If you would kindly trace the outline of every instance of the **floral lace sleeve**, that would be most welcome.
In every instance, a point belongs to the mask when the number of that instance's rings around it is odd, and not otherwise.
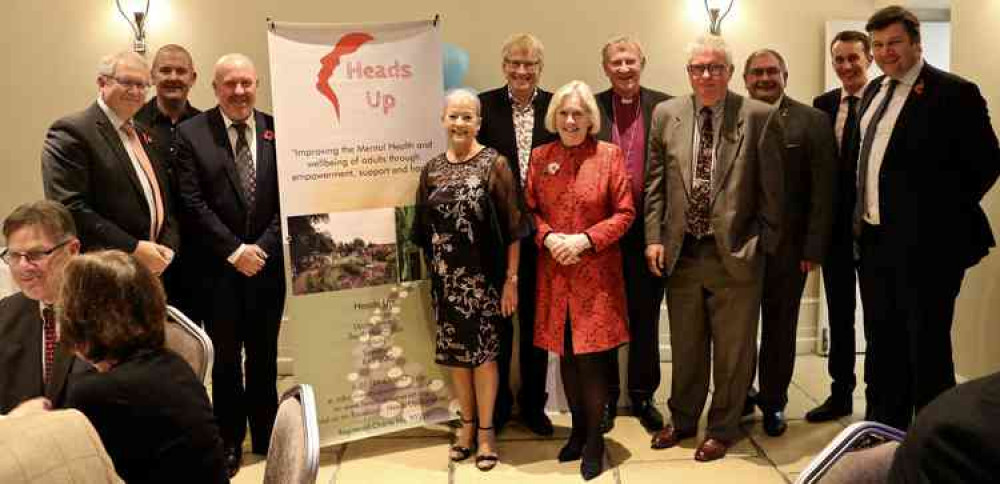
[[[522,209],[523,204],[519,198],[515,180],[507,159],[499,154],[493,161],[489,178],[489,190],[491,199],[497,211],[497,216],[502,229],[505,243],[509,244],[530,234],[531,228],[529,218],[524,216]]]

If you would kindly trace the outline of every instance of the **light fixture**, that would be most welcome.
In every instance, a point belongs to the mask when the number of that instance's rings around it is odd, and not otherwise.
[[[721,35],[721,25],[722,21],[730,11],[735,0],[704,0],[704,5],[710,21],[709,31],[714,35]]]
[[[116,0],[116,4],[119,11],[126,20],[133,31],[134,36],[133,49],[135,52],[144,55],[146,51],[145,30],[145,25],[149,8],[150,0],[124,0],[128,8],[123,8],[122,4],[123,0]]]

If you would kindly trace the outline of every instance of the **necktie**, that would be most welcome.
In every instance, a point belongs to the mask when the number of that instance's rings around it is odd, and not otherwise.
[[[857,106],[858,98],[852,95],[847,97],[848,105],[848,112],[841,136],[840,154],[843,159],[847,159],[850,152],[850,145],[853,134],[857,127]]]
[[[156,174],[131,122],[122,125],[122,131],[126,134],[130,147],[149,183],[153,195],[154,215],[154,220],[150,227],[150,241],[156,241],[163,222],[164,210],[162,197],[157,179]]]
[[[866,204],[866,187],[869,158],[873,142],[878,124],[884,115],[891,100],[896,87],[899,83],[899,80],[891,79],[885,95],[872,117],[865,130],[860,153],[858,160],[858,186],[857,190],[858,194],[854,216],[856,232],[860,229],[860,224],[861,216],[864,212]]]
[[[712,159],[714,144],[714,134],[712,122],[712,110],[705,106],[701,111],[700,137],[690,202],[687,213],[688,232],[699,238],[710,233],[710,203]]]
[[[55,317],[53,309],[47,306],[42,310],[43,322],[44,354],[44,383],[47,385],[51,378],[54,364],[55,351],[58,343],[58,337],[56,333]]]
[[[235,160],[237,169],[240,176],[241,182],[249,207],[253,207],[255,203],[256,181],[256,171],[246,136],[248,125],[242,122],[237,122],[232,124],[236,131],[237,137],[235,148]]]

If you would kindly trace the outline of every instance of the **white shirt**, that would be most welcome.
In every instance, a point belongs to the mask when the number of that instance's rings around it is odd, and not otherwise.
[[[149,217],[150,215],[150,227],[155,227],[156,206],[152,186],[136,155],[133,151],[132,146],[123,128],[131,120],[121,120],[109,106],[105,103],[101,97],[98,97],[98,104],[101,109],[108,118],[118,135],[120,140],[128,155],[147,202]]]
[[[257,159],[255,118],[254,111],[247,119],[243,121],[247,126],[244,133],[247,141],[251,157],[253,161],[253,168],[256,172]],[[236,150],[236,144],[238,137],[237,129],[233,127],[234,121],[227,117],[221,109],[219,111],[224,121],[231,148],[235,162]],[[226,260],[234,265],[246,248],[246,244],[241,244]]]
[[[835,133],[838,149],[842,144],[843,133],[848,115],[849,102],[848,97],[855,97],[857,100],[855,106],[855,110],[860,109],[860,102],[864,92],[867,87],[867,83],[856,92],[850,95],[843,87],[840,93],[840,100],[835,121]]]
[[[869,156],[866,176],[865,197],[865,206],[862,216],[864,221],[872,225],[880,225],[879,202],[879,176],[884,156],[895,125],[904,104],[924,64],[923,58],[907,71],[900,79],[881,121],[877,124]],[[885,76],[879,91],[874,97],[861,120],[860,127],[860,132],[865,133],[873,115],[884,98],[891,77]]]

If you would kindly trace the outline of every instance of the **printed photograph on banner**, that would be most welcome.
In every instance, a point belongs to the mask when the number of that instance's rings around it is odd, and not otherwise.
[[[287,218],[292,271],[293,295],[299,295],[393,284],[398,283],[396,218],[394,208],[382,208],[369,210],[295,216]]]
[[[397,243],[397,254],[399,282],[414,281],[425,279],[422,263],[421,248],[408,237],[411,235],[417,208],[413,205],[395,208]]]

